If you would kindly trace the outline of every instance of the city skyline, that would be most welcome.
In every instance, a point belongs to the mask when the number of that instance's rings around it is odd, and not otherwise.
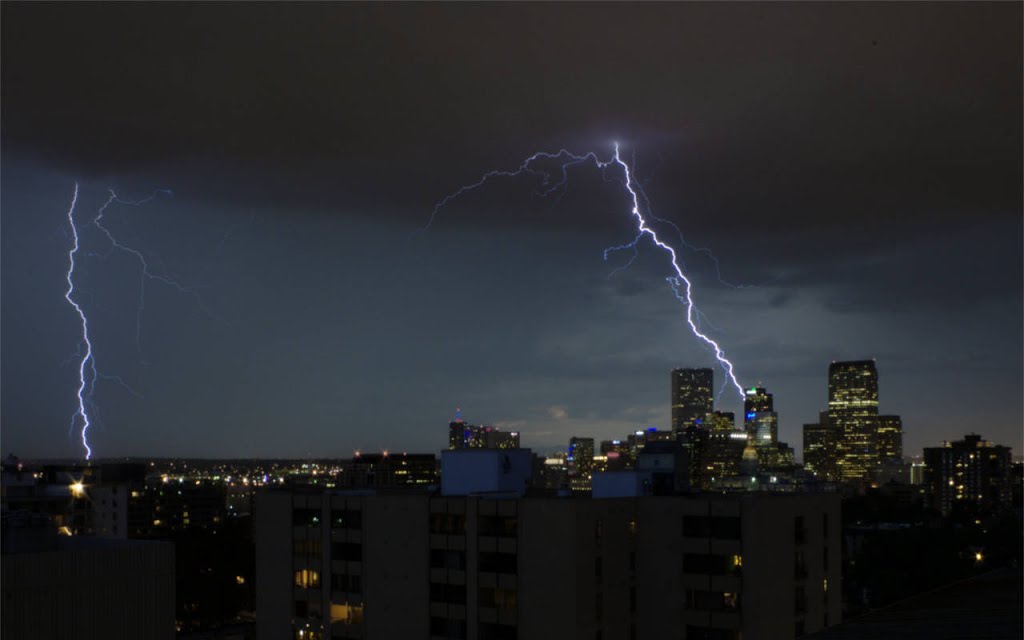
[[[417,235],[438,199],[490,169],[510,169],[539,147],[610,151],[619,140],[657,214],[678,224],[689,243],[715,252],[682,251],[709,333],[722,342],[744,387],[766,387],[774,396],[779,438],[800,450],[802,428],[826,408],[829,362],[877,358],[884,412],[902,416],[906,455],[973,430],[1020,453],[1021,243],[1019,99],[1019,6],[781,7],[769,10],[722,6],[551,8],[512,5],[487,9],[352,7],[340,23],[326,6],[291,9],[288,17],[305,36],[300,47],[260,25],[279,23],[277,6],[245,7],[261,20],[240,23],[233,7],[5,5],[3,41],[2,388],[3,452],[28,457],[78,457],[82,447],[67,427],[75,407],[77,319],[63,298],[71,237],[66,215],[76,181],[84,220],[97,216],[112,187],[126,200],[142,200],[160,188],[173,191],[140,206],[111,205],[104,223],[202,299],[151,283],[137,341],[138,270],[93,227],[83,231],[79,283],[93,321],[100,370],[127,382],[132,393],[104,377],[97,386],[96,456],[297,457],[387,449],[432,452],[457,406],[473,421],[521,432],[524,446],[561,447],[574,435],[609,439],[643,426],[670,427],[667,371],[716,364],[686,327],[661,258],[645,244],[628,270],[629,252],[604,258],[603,249],[632,241],[627,199],[594,168],[574,167],[564,196],[536,199],[530,181],[502,180],[452,205],[429,232]],[[524,52],[498,31],[516,24],[533,44]],[[641,43],[627,42],[607,22],[652,34]],[[590,43],[603,39],[630,53],[621,59]],[[437,26],[437,42],[414,29],[424,20]],[[742,402],[726,397],[716,407],[740,414]],[[132,24],[159,24],[143,42]]]

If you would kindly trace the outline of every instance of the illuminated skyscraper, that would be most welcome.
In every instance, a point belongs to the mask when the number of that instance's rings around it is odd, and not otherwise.
[[[761,412],[769,412],[773,411],[773,398],[772,394],[768,393],[765,388],[757,387],[746,389],[744,400],[744,412],[747,414]]]
[[[570,441],[567,459],[570,487],[572,491],[585,493],[591,491],[591,483],[594,464],[594,438],[572,437]]]
[[[713,412],[713,370],[708,367],[698,369],[673,369],[671,373],[671,399],[672,431],[677,434],[684,431],[686,427],[700,425],[707,414]]]
[[[803,457],[805,470],[814,474],[817,479],[832,482],[837,481],[836,430],[830,425],[827,412],[821,412],[819,422],[803,425]]]
[[[869,482],[879,466],[878,445],[878,377],[874,360],[831,363],[829,370],[829,422],[836,431],[837,470],[839,479],[844,482],[861,483]]]
[[[889,416],[879,416],[878,421],[878,451],[880,462],[894,459],[898,460],[902,459],[902,425],[900,416],[887,415]]]

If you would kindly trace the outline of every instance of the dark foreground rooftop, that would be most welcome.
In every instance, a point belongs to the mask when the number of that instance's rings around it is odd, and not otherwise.
[[[981,638],[995,640],[1009,639],[1020,640],[1024,635],[1024,606],[1022,602],[1022,569],[1002,569],[918,595],[853,619],[831,628],[805,637],[808,640],[878,640],[896,638],[907,640],[956,640]]]

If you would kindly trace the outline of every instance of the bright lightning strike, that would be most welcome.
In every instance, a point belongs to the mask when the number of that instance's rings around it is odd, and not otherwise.
[[[97,380],[114,381],[136,397],[142,397],[120,377],[101,373],[97,368],[94,348],[89,336],[89,325],[85,311],[75,298],[74,276],[76,265],[75,259],[81,247],[78,224],[75,219],[75,211],[79,194],[79,186],[77,182],[67,216],[73,239],[73,245],[69,252],[69,266],[66,275],[68,287],[64,297],[78,314],[82,327],[82,337],[76,357],[80,357],[79,365],[78,408],[71,420],[71,431],[79,426],[86,460],[91,459],[92,451],[88,439],[89,428],[99,420],[99,407],[93,401]],[[171,277],[153,271],[144,253],[119,241],[103,221],[109,207],[114,204],[137,206],[145,204],[162,195],[172,195],[169,190],[162,189],[141,200],[128,200],[120,198],[115,191],[109,189],[109,196],[90,223],[106,237],[110,244],[110,251],[99,256],[105,257],[116,250],[129,254],[138,261],[140,268],[140,285],[138,305],[136,311],[136,343],[141,354],[141,336],[142,318],[145,307],[145,286],[147,281],[154,280],[169,286],[179,292],[192,295],[203,310],[212,317],[219,319],[204,305],[196,288],[183,285]]]
[[[446,205],[466,193],[482,187],[491,179],[503,177],[514,177],[526,174],[541,178],[541,195],[547,195],[565,186],[569,167],[590,161],[602,171],[611,167],[619,167],[622,172],[622,183],[631,198],[631,214],[637,221],[637,236],[628,244],[607,249],[603,254],[606,261],[609,254],[616,251],[631,249],[635,254],[638,242],[645,236],[649,236],[653,243],[667,253],[675,275],[668,278],[679,300],[684,304],[686,311],[686,320],[693,334],[713,351],[716,359],[723,368],[729,381],[742,400],[744,396],[743,388],[736,378],[732,362],[726,358],[724,351],[716,341],[701,331],[698,322],[699,313],[693,300],[692,285],[680,265],[681,259],[673,247],[660,239],[656,232],[649,225],[641,210],[641,199],[648,201],[642,189],[635,183],[630,166],[621,157],[618,143],[614,143],[614,153],[610,160],[603,161],[593,152],[581,155],[562,149],[556,153],[540,152],[530,156],[515,170],[496,170],[485,173],[478,181],[460,188],[442,199],[434,208],[428,222],[420,231],[425,231],[430,228],[438,214]],[[561,160],[561,179],[552,185],[550,175],[531,166],[541,160]],[[661,220],[648,213],[652,219]]]
[[[81,422],[81,440],[86,452],[85,459],[90,460],[92,451],[88,443],[87,433],[90,425],[84,394],[87,386],[87,366],[91,365],[92,373],[91,384],[95,383],[96,376],[91,342],[89,338],[88,321],[84,312],[81,307],[72,296],[74,292],[73,274],[75,267],[75,255],[80,247],[77,227],[74,220],[74,212],[78,197],[79,185],[75,183],[74,193],[67,214],[73,237],[73,245],[69,253],[69,266],[66,276],[68,287],[65,298],[78,314],[82,327],[82,340],[85,350],[79,365],[79,385],[77,393],[78,403],[78,409],[72,418],[72,429],[76,423]]]

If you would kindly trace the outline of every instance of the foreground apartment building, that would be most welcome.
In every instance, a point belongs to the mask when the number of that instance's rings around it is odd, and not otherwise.
[[[528,494],[524,488],[529,469],[529,450],[444,452],[441,491],[267,491],[257,497],[255,516],[258,637],[321,640],[340,638],[586,639],[591,640],[666,638],[713,640],[747,640],[793,638],[840,622],[840,519],[838,494],[700,494],[599,499]]]

